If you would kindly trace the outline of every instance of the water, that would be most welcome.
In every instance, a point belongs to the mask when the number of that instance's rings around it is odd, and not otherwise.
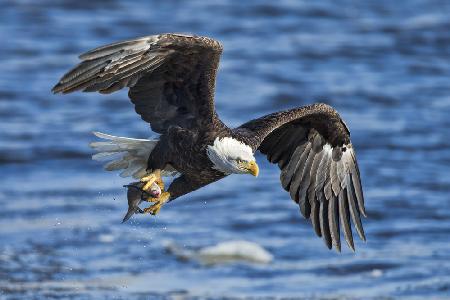
[[[0,185],[0,299],[59,298],[84,299],[115,298],[130,299],[239,296],[280,296],[319,299],[450,299],[450,259],[449,244],[450,222],[450,150],[450,84],[450,3],[443,1],[345,1],[338,3],[334,1],[210,1],[24,1],[1,1],[0,20]],[[368,242],[356,241],[357,253],[352,253],[347,248],[340,254],[328,250],[314,234],[309,223],[301,218],[296,207],[279,185],[277,168],[268,164],[262,155],[257,157],[261,170],[260,178],[232,176],[171,203],[157,217],[139,216],[123,226],[119,223],[126,209],[125,190],[120,187],[129,181],[102,170],[99,164],[90,160],[89,143],[92,130],[133,137],[149,137],[148,127],[135,113],[124,91],[107,96],[80,93],[55,97],[48,91],[61,75],[77,61],[76,55],[97,46],[117,40],[162,32],[188,32],[215,37],[224,43],[224,49],[217,85],[217,109],[222,119],[231,126],[273,111],[320,101],[336,106],[352,131],[352,139],[358,153],[369,218],[364,220]],[[190,250],[233,239],[248,240],[262,245],[274,255],[274,261],[267,265],[234,264],[205,266],[193,261],[180,261],[164,250],[164,243],[171,240]]]

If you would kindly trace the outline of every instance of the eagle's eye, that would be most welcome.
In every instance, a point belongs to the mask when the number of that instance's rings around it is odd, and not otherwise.
[[[243,164],[244,162],[244,160],[240,159],[236,159],[236,162],[239,164]]]

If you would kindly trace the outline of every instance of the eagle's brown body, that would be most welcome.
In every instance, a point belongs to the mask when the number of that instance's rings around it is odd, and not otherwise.
[[[299,204],[302,214],[311,220],[316,233],[322,237],[329,248],[333,245],[340,250],[339,226],[343,229],[344,235],[350,247],[354,248],[350,222],[351,218],[360,237],[365,240],[359,214],[365,214],[363,196],[360,181],[360,176],[348,128],[334,109],[324,104],[315,104],[275,113],[250,121],[237,128],[230,129],[218,118],[214,105],[215,82],[222,48],[220,43],[210,38],[172,34],[164,34],[116,43],[98,48],[81,55],[82,62],[64,76],[52,91],[66,93],[78,90],[110,93],[129,86],[129,96],[137,112],[143,120],[149,123],[153,131],[160,134],[160,139],[148,158],[148,170],[163,169],[170,165],[181,175],[173,181],[168,190],[171,200],[218,180],[228,175],[215,169],[206,152],[206,148],[218,138],[231,137],[266,155],[270,162],[277,163],[281,171],[281,181],[283,188],[289,192],[292,199]]]
[[[148,169],[164,169],[168,163],[183,175],[174,180],[169,189],[172,200],[176,198],[227,176],[217,170],[213,169],[213,165],[206,155],[206,146],[212,144],[216,137],[222,137],[228,135],[230,130],[224,127],[220,129],[211,130],[207,132],[202,132],[198,130],[187,130],[180,127],[171,127],[166,135],[161,136],[160,140],[151,154],[148,161]]]

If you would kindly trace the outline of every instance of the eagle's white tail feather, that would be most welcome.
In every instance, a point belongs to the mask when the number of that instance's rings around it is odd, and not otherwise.
[[[110,160],[114,159],[114,158],[119,156],[118,153],[114,152],[100,152],[93,155],[92,154],[92,159],[97,161],[101,161]]]
[[[147,173],[146,171],[148,158],[159,140],[137,139],[124,137],[120,137],[98,132],[93,132],[94,135],[107,141],[89,143],[90,145],[96,152],[92,157],[93,160],[106,161],[108,162],[104,165],[105,170],[112,171],[123,170],[120,174],[121,177],[125,177],[132,176],[137,179],[144,177]],[[162,171],[162,176],[174,176],[176,172],[174,172],[173,168],[168,168]]]
[[[128,161],[121,158],[119,159],[121,160],[114,160],[109,162],[104,165],[104,169],[108,171],[115,171],[128,168],[129,164],[129,162]]]

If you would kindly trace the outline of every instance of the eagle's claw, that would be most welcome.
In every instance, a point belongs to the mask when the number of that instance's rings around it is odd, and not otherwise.
[[[149,207],[143,209],[143,214],[148,213],[152,215],[156,215],[160,210],[164,204],[168,202],[170,198],[170,193],[168,192],[163,192],[160,197],[156,199],[154,199],[156,203]]]
[[[152,215],[156,215],[160,210],[162,206],[162,203],[158,202],[153,205],[149,207],[143,209],[143,214],[148,213]]]
[[[157,169],[148,175],[144,177],[142,177],[140,181],[143,183],[145,183],[141,190],[143,190],[147,192],[150,190],[153,183],[156,183],[161,189],[162,190],[164,189],[164,185],[163,181],[161,177],[161,170]]]

